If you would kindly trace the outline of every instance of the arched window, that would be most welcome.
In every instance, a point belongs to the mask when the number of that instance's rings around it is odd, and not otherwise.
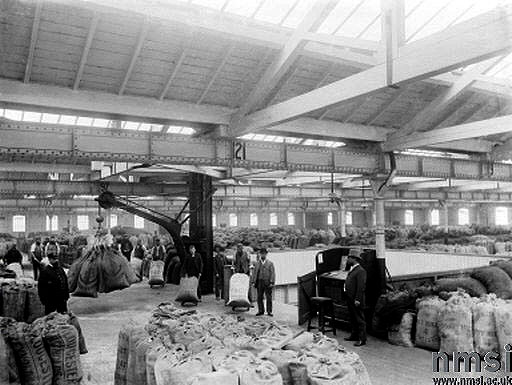
[[[287,221],[289,226],[291,226],[295,225],[295,214],[290,212],[287,215]]]
[[[434,226],[438,226],[440,222],[439,215],[439,210],[437,209],[433,209],[430,213],[430,224]]]
[[[509,222],[508,217],[508,208],[506,207],[496,207],[495,210],[495,224],[498,226],[508,226]]]
[[[257,213],[251,213],[250,216],[250,226],[258,226],[258,217]]]
[[[405,225],[414,225],[414,211],[412,210],[405,210],[404,217],[404,221]]]
[[[329,225],[333,225],[333,214],[332,212],[328,212],[327,217],[327,224]]]
[[[345,215],[345,221],[346,225],[352,225],[353,223],[352,213],[351,211],[347,211]]]
[[[143,229],[144,227],[144,218],[140,217],[136,215],[134,215],[134,227],[138,229]]]
[[[270,225],[273,226],[277,226],[278,224],[278,218],[277,213],[270,213]]]
[[[469,210],[466,208],[460,208],[458,211],[458,224],[461,225],[469,225]]]
[[[230,213],[229,216],[229,225],[233,227],[234,227],[238,226],[238,217],[236,213]]]

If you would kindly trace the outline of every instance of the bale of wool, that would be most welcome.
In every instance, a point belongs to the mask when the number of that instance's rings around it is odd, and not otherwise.
[[[53,385],[79,385],[83,376],[79,354],[78,335],[76,328],[71,325],[60,325],[52,326],[50,322],[44,332],[43,337],[45,344],[48,348],[49,353],[51,360],[53,372]]]
[[[462,289],[468,294],[473,297],[480,297],[487,293],[486,287],[479,281],[473,278],[469,277],[460,277],[456,278],[445,278],[439,279],[435,282],[436,292],[439,293],[444,291],[448,292],[455,291]]]
[[[426,298],[419,300],[417,304],[417,317],[415,341],[416,346],[434,350],[434,351],[439,350],[440,343],[438,326],[439,316],[439,312],[444,305],[444,301],[437,297],[426,297]]]
[[[329,356],[333,360],[346,364],[350,365],[355,371],[357,378],[356,384],[361,385],[371,385],[371,381],[367,369],[363,363],[360,357],[357,353],[350,351],[346,351],[344,348],[340,347],[335,353]]]
[[[192,343],[202,338],[206,332],[206,330],[202,328],[199,324],[189,323],[181,326],[178,326],[174,332],[174,340],[176,343],[180,343],[188,347]]]
[[[496,260],[498,261],[493,261],[491,262],[491,266],[496,266],[500,268],[507,273],[508,276],[512,278],[512,261],[508,260]]]
[[[276,366],[272,362],[264,360],[259,360],[257,359],[252,361],[245,367],[240,376],[240,385],[283,385],[283,380]]]
[[[339,344],[336,339],[327,337],[325,336],[321,336],[323,337],[319,340],[305,346],[303,350],[305,353],[313,355],[328,355],[338,350]]]
[[[475,351],[483,355],[491,351],[499,352],[499,346],[496,327],[495,317],[496,299],[495,295],[491,294],[484,297],[479,301],[474,303],[472,308],[473,324],[473,334]]]
[[[9,368],[8,364],[9,360],[8,357],[7,344],[4,339],[1,333],[0,334],[0,384],[8,384],[10,383],[9,372]]]
[[[504,242],[495,242],[495,248],[496,254],[497,254],[501,255],[506,254],[507,250],[506,249],[506,243]]]
[[[473,337],[472,310],[471,312],[472,303],[468,295],[460,292],[458,295],[452,295],[440,310],[439,315],[439,321],[440,351],[450,354],[453,352],[472,352],[474,348]]]
[[[229,286],[229,300],[227,305],[233,307],[245,307],[249,308],[251,304],[250,303],[248,298],[249,286],[249,276],[246,274],[236,273],[231,276]]]
[[[139,342],[143,340],[148,338],[148,334],[143,327],[139,327],[133,330],[132,330],[129,336],[128,363],[126,377],[126,385],[138,385],[138,381],[142,376],[142,370],[144,373],[144,381],[145,379],[145,364],[144,368],[136,365],[137,357],[137,346]]]
[[[140,328],[132,324],[124,325],[120,330],[118,337],[117,353],[116,364],[114,375],[114,385],[126,385],[127,381],[128,361],[129,357],[130,343],[130,337],[131,333]]]
[[[84,336],[83,335],[81,327],[78,318],[72,313],[70,312],[68,313],[69,317],[69,324],[75,327],[78,333],[79,350],[80,354],[84,354],[88,353]]]
[[[236,373],[240,375],[247,365],[255,359],[255,355],[251,352],[246,350],[240,350],[227,355],[223,357],[213,357],[212,362],[213,366],[216,371],[221,370]]]
[[[495,308],[494,312],[496,329],[499,346],[502,347],[512,342],[512,303],[507,301],[501,303]]]
[[[182,304],[187,303],[197,303],[199,300],[197,295],[198,281],[197,277],[181,277],[179,289],[176,299],[177,302],[181,302]]]
[[[116,251],[109,248],[105,248],[99,254],[98,262],[99,274],[98,291],[101,293],[108,293],[117,290],[121,290],[129,287],[131,283],[128,278],[129,274],[133,272],[126,258]]]
[[[67,274],[69,291],[72,293],[73,292],[77,289],[78,282],[78,278],[80,274],[81,269],[84,263],[88,257],[88,253],[83,253],[83,255],[73,262],[69,269]]]
[[[25,310],[25,314],[24,318],[26,323],[31,323],[38,318],[45,316],[45,310],[44,305],[41,303],[36,286],[30,286],[26,288],[26,297]]]
[[[241,323],[247,335],[253,337],[258,337],[262,335],[270,326],[270,322],[266,320],[259,318],[253,318],[247,319]]]
[[[21,322],[19,323],[10,325],[7,329],[6,334],[7,343],[12,347],[18,368],[20,377],[21,383],[25,385],[52,385],[53,373],[52,364],[44,345],[43,339],[40,333],[33,331],[30,325]]]
[[[155,369],[157,385],[188,385],[188,382],[192,374],[197,375],[212,372],[212,366],[210,361],[200,355],[196,355],[185,358],[182,360],[169,367],[162,378],[161,375],[162,371],[157,370],[158,360]]]
[[[298,352],[299,352],[307,345],[312,343],[316,340],[315,339],[319,340],[319,336],[315,336],[315,334],[308,332],[303,332],[297,336],[283,347],[286,350],[292,350]]]
[[[383,337],[387,336],[388,328],[401,322],[402,316],[408,311],[414,310],[416,298],[416,295],[408,291],[393,291],[380,296],[375,307],[372,319],[372,330],[376,332],[379,336]]]
[[[274,349],[261,353],[258,358],[269,361],[276,365],[281,376],[283,381],[283,385],[294,385],[292,378],[290,374],[289,364],[294,361],[298,359],[298,353],[294,351],[288,350]]]
[[[165,265],[164,261],[157,260],[159,261],[151,261],[149,272],[149,279],[148,281],[149,285],[164,285],[165,282],[164,277],[164,269]]]
[[[482,283],[486,288],[488,293],[494,293],[498,298],[507,299],[512,298],[512,279],[503,270],[496,266],[488,266],[481,268],[475,269],[471,275],[471,277],[476,279]]]
[[[341,384],[362,384],[358,379],[355,369],[351,365],[346,362],[338,361],[336,355],[329,356],[325,355],[313,355],[303,354],[298,359],[296,364],[290,364],[290,371],[296,385],[325,385],[330,384],[334,385]]]
[[[401,324],[394,325],[389,329],[388,334],[388,340],[391,344],[401,346],[408,347],[412,347],[414,346],[411,339],[412,335],[412,329],[414,324],[415,314],[408,312],[402,316]]]
[[[222,342],[216,338],[212,336],[206,335],[197,340],[194,341],[188,345],[188,351],[193,354],[199,353],[206,350],[211,349],[217,348],[223,346]]]
[[[236,373],[232,373],[225,371],[219,371],[217,372],[202,373],[194,376],[190,381],[189,385],[238,385],[239,381],[238,375]]]
[[[166,347],[162,344],[157,342],[151,346],[148,350],[146,354],[146,385],[156,385],[156,380],[154,371],[154,367],[157,359],[167,351]]]
[[[280,349],[288,342],[293,339],[294,333],[290,327],[286,325],[276,323],[272,323],[266,331],[261,335],[268,340],[272,342],[272,347]]]
[[[73,294],[74,296],[91,297],[96,298],[97,296],[99,284],[99,261],[98,263],[99,255],[95,250],[91,250],[86,254],[87,256],[81,266],[80,271],[78,275],[76,288]]]
[[[3,313],[2,313],[4,317],[12,318],[20,322],[24,321],[25,317],[25,313],[26,291],[24,286],[16,284],[11,285],[4,285],[2,289],[2,303]]]
[[[130,265],[138,281],[142,280],[142,262],[144,262],[140,259],[135,257],[130,259]]]

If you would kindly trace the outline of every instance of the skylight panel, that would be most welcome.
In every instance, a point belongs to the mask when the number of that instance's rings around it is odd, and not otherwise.
[[[292,28],[296,28],[300,24],[311,9],[313,4],[311,1],[301,0],[294,8],[289,14],[283,22],[282,25],[286,27]]]
[[[265,136],[266,135],[259,134],[255,134],[253,138],[253,140],[258,141],[263,141]]]
[[[345,1],[340,1],[327,17],[318,30],[319,33],[323,33],[332,34],[336,33],[338,28],[350,15],[359,5],[363,0],[349,0]]]
[[[76,123],[77,125],[84,126],[91,126],[93,121],[93,118],[87,117],[79,117]]]
[[[137,130],[141,123],[138,122],[126,121],[123,127],[124,129],[131,130]]]
[[[63,115],[61,115],[60,118],[59,123],[62,124],[73,125],[75,124],[77,120],[77,116]]]
[[[320,140],[312,139],[307,139],[302,143],[303,145],[314,146],[324,147],[335,148],[345,146],[345,142],[333,141]]]
[[[94,119],[93,123],[92,121],[92,126],[97,127],[105,128],[109,127],[110,121],[111,120],[105,119]]]
[[[3,117],[5,113],[5,109],[0,109],[0,116]]]
[[[282,0],[278,1],[272,0],[267,0],[262,6],[259,10],[257,14],[255,15],[255,19],[258,20],[276,24],[280,22],[294,4],[294,0]]]
[[[23,121],[28,122],[40,122],[42,114],[39,112],[37,112],[25,111],[23,115]]]
[[[159,124],[158,125],[154,124],[152,125],[151,126],[151,131],[154,132],[161,132],[163,128],[163,125]]]
[[[51,123],[51,124],[60,122],[59,121],[60,115],[56,114],[43,113],[42,115],[41,122],[46,123]]]
[[[195,130],[193,128],[189,127],[182,127],[182,129],[180,133],[186,135],[193,135],[191,134],[195,133]]]
[[[366,0],[348,20],[344,24],[337,34],[350,37],[356,37],[360,35],[376,18],[381,12],[380,2],[376,0]],[[380,33],[379,36],[380,39]]]
[[[230,0],[224,11],[245,17],[249,17],[253,14],[256,9],[258,5],[258,1],[252,0],[254,1],[240,0]]]
[[[167,131],[169,133],[179,133],[181,131],[182,127],[183,126],[171,126],[173,125],[169,126],[169,127]]]
[[[140,131],[150,131],[151,129],[151,124],[147,123],[144,123],[140,124],[140,125],[138,129]]]
[[[23,115],[23,111],[19,110],[7,109],[5,109],[4,117],[8,119],[21,121]]]

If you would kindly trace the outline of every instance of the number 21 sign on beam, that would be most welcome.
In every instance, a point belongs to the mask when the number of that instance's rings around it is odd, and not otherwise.
[[[243,142],[233,142],[233,159],[236,160],[246,160],[246,144]]]

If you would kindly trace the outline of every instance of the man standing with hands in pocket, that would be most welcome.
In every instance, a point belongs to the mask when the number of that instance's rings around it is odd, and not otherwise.
[[[364,310],[365,308],[365,294],[367,274],[365,270],[360,264],[362,261],[359,250],[355,249],[351,249],[349,252],[347,265],[351,266],[346,279],[344,288],[347,298],[347,302],[350,318],[351,328],[351,332],[350,336],[345,338],[346,341],[356,341],[353,346],[361,346],[366,344],[366,326]]]
[[[266,307],[268,316],[273,316],[272,311],[272,290],[275,283],[275,273],[274,264],[266,258],[268,253],[264,247],[259,252],[260,259],[257,263],[254,271],[252,283],[257,288],[257,294],[258,312],[256,316],[263,315],[265,310],[263,298],[266,297]]]

